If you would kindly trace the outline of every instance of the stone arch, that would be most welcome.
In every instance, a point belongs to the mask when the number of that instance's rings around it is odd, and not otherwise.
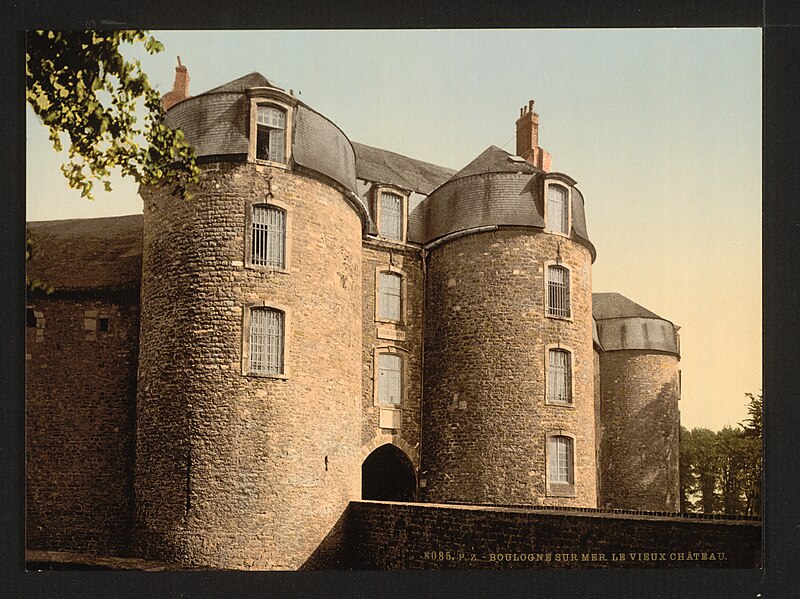
[[[381,434],[375,436],[366,444],[361,447],[360,453],[360,457],[362,464],[371,453],[380,446],[387,444],[392,444],[404,452],[414,467],[415,471],[419,471],[419,453],[417,449],[413,447],[399,435],[395,434]]]
[[[417,501],[418,485],[416,469],[406,453],[396,445],[392,443],[384,443],[370,453],[362,464],[362,487],[361,498],[367,500],[392,501]]]

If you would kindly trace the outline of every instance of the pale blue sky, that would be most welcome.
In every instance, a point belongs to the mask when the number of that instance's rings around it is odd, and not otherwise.
[[[338,124],[351,139],[452,168],[461,168],[492,143],[514,152],[514,123],[522,106],[533,97],[540,117],[540,144],[553,155],[553,168],[575,178],[585,198],[589,234],[599,254],[593,268],[594,291],[617,291],[681,326],[683,383],[682,422],[687,427],[734,425],[746,417],[744,392],[757,392],[761,385],[761,29],[661,29],[653,30],[243,31],[154,32],[166,50],[156,57],[135,52],[161,92],[171,90],[177,54],[190,71],[190,93],[196,94],[256,70],[283,87],[294,89],[302,100]],[[63,159],[54,153],[43,128],[28,109],[27,212],[29,221],[141,213],[135,184],[117,181],[114,191],[89,202],[67,187],[57,167]]]

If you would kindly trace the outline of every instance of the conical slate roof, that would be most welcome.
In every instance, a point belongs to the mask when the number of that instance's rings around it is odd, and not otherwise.
[[[208,91],[204,93],[235,92],[244,92],[246,89],[256,87],[273,87],[278,89],[282,89],[274,83],[269,81],[268,79],[258,72],[252,72]]]
[[[534,166],[520,157],[514,157],[508,152],[494,145],[491,145],[467,165],[449,179],[452,180],[467,176],[488,173],[540,173],[544,171]]]
[[[613,293],[595,293],[592,295],[593,305],[593,317],[597,320],[601,320],[617,318],[652,318],[666,320],[622,295],[621,294],[612,292]]]

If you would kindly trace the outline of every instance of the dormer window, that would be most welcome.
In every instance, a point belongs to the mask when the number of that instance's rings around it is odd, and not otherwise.
[[[286,110],[270,105],[257,105],[257,124],[256,159],[284,164],[286,161]]]
[[[405,241],[406,204],[407,198],[399,193],[385,190],[378,190],[377,213],[377,225],[380,237],[385,239],[402,242]]]
[[[570,231],[570,193],[569,188],[564,185],[552,182],[545,183],[546,195],[545,216],[546,226],[546,230],[550,232],[565,235],[569,235]]]

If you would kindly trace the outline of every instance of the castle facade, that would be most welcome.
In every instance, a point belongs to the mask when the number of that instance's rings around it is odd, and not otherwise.
[[[338,522],[349,501],[360,499],[499,506],[508,505],[678,511],[679,339],[675,325],[617,293],[592,294],[591,267],[597,253],[588,235],[582,194],[571,176],[551,170],[551,156],[538,145],[538,117],[531,102],[519,111],[515,155],[491,145],[459,172],[351,141],[334,123],[256,72],[196,96],[188,96],[188,72],[179,66],[174,90],[165,96],[168,124],[181,130],[194,147],[203,173],[188,202],[163,187],[142,188],[143,216],[28,223],[37,248],[28,270],[57,287],[52,296],[29,294],[27,321],[27,511],[29,548],[126,553],[193,566],[289,569],[301,567]]]

